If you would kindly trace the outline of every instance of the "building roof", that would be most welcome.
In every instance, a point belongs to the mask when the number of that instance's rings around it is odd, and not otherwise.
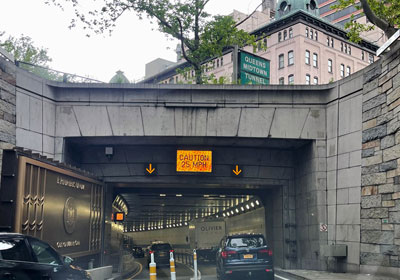
[[[116,73],[111,79],[109,83],[116,83],[120,84],[125,83],[130,83],[130,82],[127,77],[126,77],[122,71],[118,70]]]

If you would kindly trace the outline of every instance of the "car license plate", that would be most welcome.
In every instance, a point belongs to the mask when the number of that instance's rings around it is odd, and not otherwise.
[[[244,259],[252,259],[253,257],[253,255],[251,254],[246,254],[242,257],[244,257]]]

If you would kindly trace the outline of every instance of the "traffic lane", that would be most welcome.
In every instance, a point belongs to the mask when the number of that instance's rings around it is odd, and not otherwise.
[[[183,279],[187,280],[192,277],[193,277],[193,270],[192,270],[186,265],[180,263],[176,263],[176,278],[179,279]],[[148,280],[149,278],[149,269],[148,265],[147,260],[146,258],[140,258],[135,260],[142,265],[142,269],[140,273],[138,273],[132,277],[128,278],[129,279],[136,279],[140,280],[144,279]],[[161,266],[157,267],[156,271],[157,275],[157,279],[169,279],[171,278],[171,274],[169,265],[167,266]]]
[[[206,264],[203,263],[199,265],[199,269],[201,276],[201,280],[217,280],[216,273],[216,268],[215,264],[210,264],[212,263]],[[289,276],[280,274],[281,273],[277,272],[275,274],[275,280],[295,280],[299,278],[293,278]]]

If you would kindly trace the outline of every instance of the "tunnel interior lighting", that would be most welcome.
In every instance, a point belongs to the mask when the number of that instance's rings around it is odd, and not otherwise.
[[[232,209],[230,212],[233,216],[234,212]]]
[[[230,213],[228,211],[227,214],[228,218],[230,215]]]
[[[260,204],[258,200],[255,201],[256,205],[259,205]]]
[[[245,210],[243,206],[241,206],[241,211],[245,211]]]
[[[235,211],[237,213],[239,213],[239,209],[236,208]]]
[[[227,196],[223,195],[218,196],[221,198],[225,198]]]
[[[176,197],[182,197],[182,194],[176,194]]]
[[[166,194],[160,194],[160,197],[166,197]]]
[[[223,213],[223,217],[226,217],[226,215],[227,214]]]
[[[254,202],[251,202],[251,207],[255,207],[255,206]]]
[[[207,194],[206,194],[202,196],[205,198],[207,198],[211,196]]]
[[[246,209],[250,209],[250,208],[248,204],[246,204]]]

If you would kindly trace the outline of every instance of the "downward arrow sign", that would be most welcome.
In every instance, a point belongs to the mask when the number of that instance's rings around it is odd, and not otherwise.
[[[150,174],[152,174],[155,170],[155,168],[153,168],[151,162],[149,165],[149,168],[146,168],[146,171]]]
[[[234,170],[232,170],[234,174],[238,176],[242,171],[240,168],[240,171],[238,165],[236,165],[236,169]]]

